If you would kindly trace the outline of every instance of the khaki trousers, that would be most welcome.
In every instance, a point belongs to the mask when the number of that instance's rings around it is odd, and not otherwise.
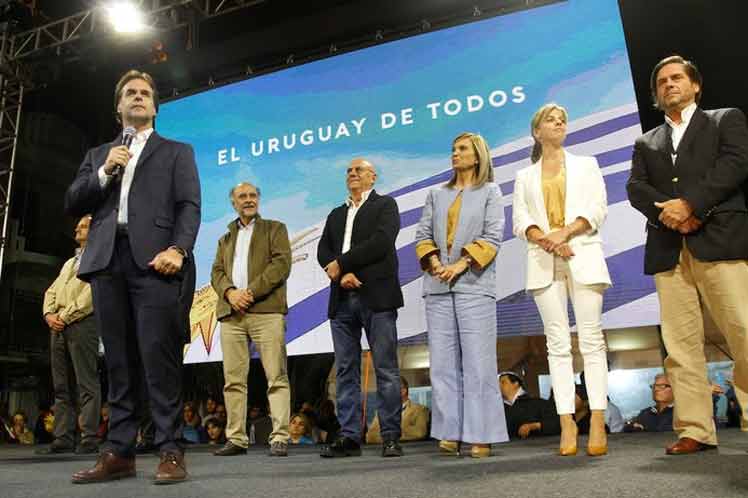
[[[717,439],[713,416],[711,386],[708,378],[704,346],[705,340],[703,323],[702,304],[707,309],[726,340],[734,360],[733,380],[737,399],[743,411],[741,425],[742,430],[748,430],[748,322],[748,261],[742,260],[703,262],[692,256],[684,241],[679,262],[673,270],[655,274],[655,282],[660,302],[662,335],[668,355],[665,361],[665,368],[672,388],[675,401],[673,426],[679,437],[688,437],[703,443],[717,445]]]
[[[270,436],[270,442],[287,442],[289,436],[288,429],[290,414],[290,391],[287,370],[287,357],[285,341],[285,315],[278,313],[248,313],[243,315],[235,314],[221,322],[221,344],[223,356],[223,367],[225,380],[224,391],[227,413],[226,439],[236,445],[245,448],[250,444],[246,429],[247,417],[247,381],[250,364],[249,342],[254,342],[264,369],[268,384],[267,394],[270,407],[273,430]]]

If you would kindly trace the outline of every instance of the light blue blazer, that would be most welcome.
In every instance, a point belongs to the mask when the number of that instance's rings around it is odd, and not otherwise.
[[[445,265],[456,262],[462,255],[462,248],[477,240],[484,240],[496,246],[497,252],[502,240],[505,220],[500,187],[494,183],[487,183],[476,189],[464,189],[462,196],[462,203],[451,253],[447,253],[447,216],[448,210],[460,191],[443,185],[429,191],[415,237],[416,243],[431,239],[439,249],[441,263]],[[451,292],[485,295],[496,298],[496,258],[483,269],[479,271],[472,267],[458,278],[451,286],[425,272],[423,278],[423,295],[441,294]]]

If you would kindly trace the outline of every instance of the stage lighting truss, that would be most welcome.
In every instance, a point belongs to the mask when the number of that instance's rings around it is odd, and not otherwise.
[[[113,9],[120,17],[129,16],[131,28],[135,23],[134,17],[140,18],[138,23],[144,30],[171,30],[186,26],[187,22],[181,21],[178,12],[183,9],[192,9],[197,15],[197,22],[259,4],[267,0],[109,0],[99,3],[96,7],[52,22],[21,33],[10,35],[13,39],[13,51],[7,55],[13,59],[24,59],[51,50],[60,56],[64,47],[75,51],[76,43],[93,36],[111,37],[115,29],[111,21]]]

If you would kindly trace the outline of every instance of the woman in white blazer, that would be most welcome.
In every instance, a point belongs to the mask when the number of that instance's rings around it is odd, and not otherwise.
[[[604,256],[599,229],[607,216],[607,201],[604,181],[595,157],[575,156],[563,149],[568,116],[564,107],[551,103],[540,108],[532,119],[531,130],[535,143],[532,153],[533,164],[517,172],[513,200],[513,231],[516,236],[527,241],[527,289],[534,297],[542,319],[547,342],[549,366],[556,406],[561,422],[562,431],[559,453],[564,456],[577,454],[577,427],[575,419],[575,391],[567,301],[571,300],[576,320],[580,351],[584,360],[585,379],[591,411],[590,433],[587,451],[592,456],[607,454],[605,412],[607,405],[607,368],[606,345],[602,330],[602,308],[604,291],[611,283]]]

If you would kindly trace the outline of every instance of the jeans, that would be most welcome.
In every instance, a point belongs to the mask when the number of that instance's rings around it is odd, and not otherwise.
[[[355,291],[341,293],[340,300],[335,317],[330,321],[337,368],[336,373],[338,418],[341,425],[340,435],[361,443],[362,415],[360,379],[361,349],[361,329],[364,329],[372,353],[377,384],[378,404],[378,415],[380,420],[382,439],[386,441],[399,439],[401,431],[400,377],[397,354],[396,309],[376,312],[370,310]]]

